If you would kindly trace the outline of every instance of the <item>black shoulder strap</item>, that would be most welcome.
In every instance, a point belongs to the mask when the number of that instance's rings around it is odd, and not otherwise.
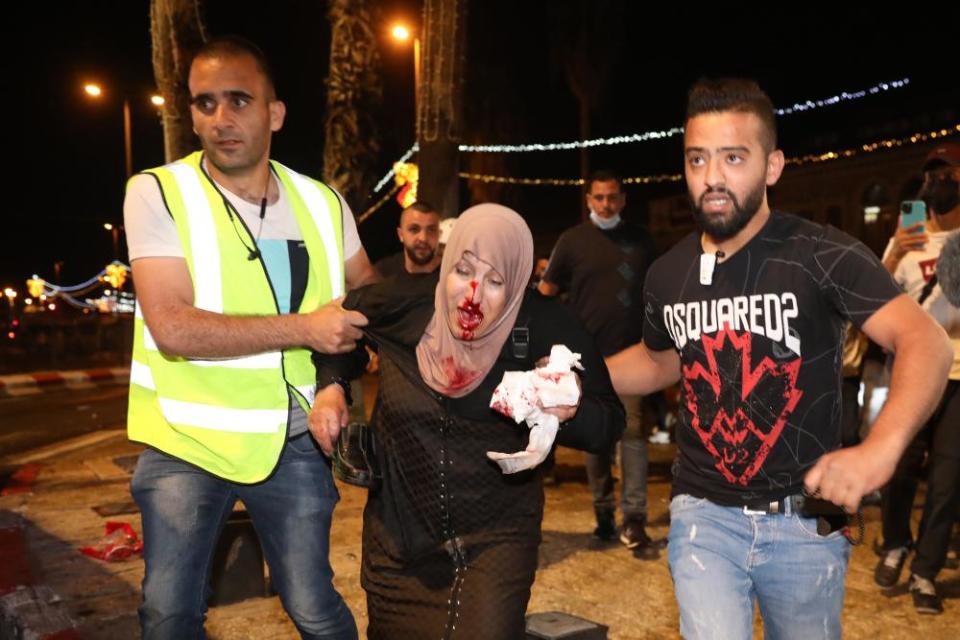
[[[529,315],[525,313],[523,317],[519,317],[511,332],[511,345],[513,357],[519,360],[526,360],[530,357],[529,352],[530,338],[528,325],[529,323]]]
[[[930,279],[926,283],[920,294],[918,300],[918,304],[922,305],[925,301],[931,294],[934,288],[938,282],[937,274],[935,272]]]

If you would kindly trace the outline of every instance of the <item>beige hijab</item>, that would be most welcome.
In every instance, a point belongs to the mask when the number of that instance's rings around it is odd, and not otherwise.
[[[419,370],[425,383],[439,393],[451,397],[463,397],[478,387],[493,366],[516,321],[533,265],[533,246],[531,232],[521,216],[509,208],[495,204],[481,204],[470,208],[460,215],[445,249],[440,270],[440,277],[435,296],[435,311],[416,349]],[[446,293],[446,278],[466,251],[494,267],[503,277],[506,287],[506,303],[500,315],[484,333],[469,341],[461,339],[451,331],[447,320],[449,311]]]

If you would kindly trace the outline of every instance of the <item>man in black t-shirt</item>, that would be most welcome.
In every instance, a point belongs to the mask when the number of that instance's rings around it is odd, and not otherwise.
[[[438,249],[440,234],[440,216],[431,205],[423,201],[416,201],[402,211],[397,229],[397,234],[403,248],[402,252],[379,259],[374,266],[385,279],[403,272],[410,273],[431,273],[439,268],[441,255]]]
[[[620,177],[612,172],[598,170],[588,180],[586,203],[590,210],[589,219],[563,233],[555,246],[539,288],[541,293],[550,296],[566,291],[570,304],[583,324],[595,339],[602,354],[607,357],[640,340],[643,316],[642,287],[646,270],[652,260],[652,243],[642,228],[620,217],[627,200]],[[648,454],[641,413],[642,396],[637,395],[620,395],[628,418],[621,444],[622,496],[623,525],[620,531],[620,540],[628,548],[638,551],[649,546],[650,540],[646,533]],[[602,454],[586,454],[586,470],[593,497],[597,525],[593,535],[603,541],[616,537],[614,485],[611,470],[613,452]]]
[[[768,637],[838,637],[849,544],[840,531],[829,533],[808,513],[813,509],[806,493],[855,511],[862,497],[887,482],[908,441],[936,405],[951,361],[946,334],[907,296],[903,295],[868,248],[844,233],[769,209],[766,188],[776,183],[784,167],[784,156],[776,147],[776,132],[771,101],[752,80],[699,81],[690,92],[685,132],[685,175],[698,229],[652,265],[646,280],[644,341],[607,360],[619,393],[647,393],[679,381],[683,394],[671,508],[669,561],[680,612],[680,633],[686,638],[752,636],[753,599],[758,601]],[[841,409],[840,383],[844,321],[851,320],[879,345],[897,354],[889,398],[866,439],[857,446],[839,450]]]

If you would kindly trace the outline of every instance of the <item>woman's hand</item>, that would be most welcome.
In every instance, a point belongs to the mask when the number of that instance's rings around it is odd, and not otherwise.
[[[308,426],[311,433],[318,444],[327,455],[331,455],[338,438],[340,429],[348,423],[349,414],[344,391],[338,383],[332,383],[316,392],[313,406],[308,417]]]

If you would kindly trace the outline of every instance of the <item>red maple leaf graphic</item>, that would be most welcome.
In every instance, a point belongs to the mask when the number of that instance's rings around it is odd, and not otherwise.
[[[728,482],[746,486],[759,470],[781,434],[789,416],[795,408],[803,392],[796,387],[802,357],[778,365],[765,356],[754,370],[751,359],[752,334],[747,331],[740,336],[725,326],[715,337],[703,335],[702,339],[708,367],[699,362],[682,368],[686,405],[691,415],[691,425],[716,463],[716,467]],[[718,366],[718,354],[725,354],[725,367]],[[732,369],[739,368],[739,379]]]

